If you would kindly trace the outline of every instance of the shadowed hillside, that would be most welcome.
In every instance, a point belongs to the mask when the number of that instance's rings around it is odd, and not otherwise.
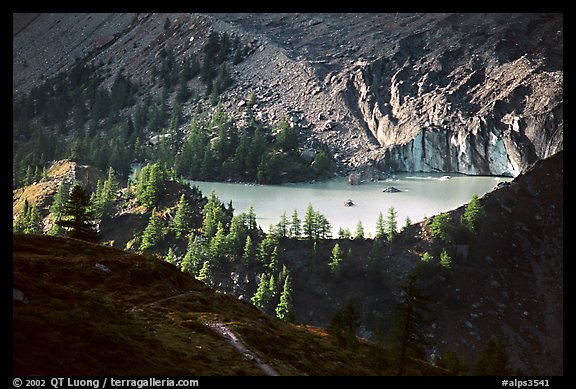
[[[374,346],[362,340],[356,352],[340,348],[319,328],[287,324],[262,313],[252,305],[213,291],[166,262],[72,239],[41,236],[14,235],[14,292],[13,375],[265,375],[273,371],[281,375],[359,375],[392,374],[388,369],[376,368],[369,352]],[[421,374],[422,369],[434,369],[417,365],[409,371],[414,374]],[[239,353],[238,339],[248,352]]]

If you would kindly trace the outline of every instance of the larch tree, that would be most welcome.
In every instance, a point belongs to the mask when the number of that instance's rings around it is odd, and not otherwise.
[[[470,234],[474,234],[479,220],[486,216],[486,212],[484,208],[480,202],[478,197],[475,193],[467,205],[461,218],[461,222],[464,227]]]
[[[285,321],[293,321],[293,309],[292,290],[291,279],[289,274],[287,274],[284,281],[283,290],[280,296],[280,301],[275,310],[276,315],[280,320]]]
[[[340,269],[342,265],[342,261],[343,255],[339,245],[339,243],[336,243],[333,248],[331,254],[331,261],[329,264],[330,271],[333,273],[337,273]]]
[[[364,238],[364,234],[365,234],[363,226],[361,221],[358,221],[354,235],[354,240],[363,240]]]
[[[152,250],[151,249],[155,248],[162,238],[163,234],[162,229],[162,223],[160,219],[156,214],[156,208],[153,208],[148,224],[143,233],[142,237],[142,241],[140,247],[140,251],[145,252]]]
[[[188,232],[191,227],[192,223],[192,219],[193,213],[192,209],[186,200],[184,194],[182,194],[179,201],[178,207],[175,214],[172,225],[172,229],[174,232],[177,239],[181,238]]]
[[[386,227],[387,227],[386,235],[388,239],[388,241],[393,241],[394,238],[397,232],[397,226],[396,213],[394,207],[390,207],[388,211],[387,223]]]
[[[425,358],[425,347],[428,343],[425,337],[425,327],[430,323],[422,316],[427,310],[427,305],[430,299],[421,292],[418,284],[422,274],[422,265],[420,264],[409,274],[404,282],[401,286],[402,297],[400,302],[394,306],[395,313],[391,333],[391,342],[393,349],[396,354],[398,365],[397,375],[402,376],[404,373],[407,361],[409,357],[422,359]]]
[[[254,295],[251,299],[252,304],[261,310],[265,311],[268,305],[271,295],[269,287],[270,285],[269,281],[269,277],[267,273],[262,273],[260,277],[259,283],[256,291]]]
[[[387,235],[387,231],[382,212],[379,212],[376,225],[376,233],[375,238],[378,239],[382,239],[386,237]]]
[[[294,209],[294,211],[292,215],[290,226],[290,230],[289,230],[291,238],[296,239],[300,237],[302,232],[301,224],[301,220],[299,219],[297,209]]]

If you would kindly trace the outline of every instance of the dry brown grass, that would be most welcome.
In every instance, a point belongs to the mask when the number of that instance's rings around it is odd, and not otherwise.
[[[371,367],[367,355],[371,345],[364,343],[354,352],[339,348],[321,329],[284,323],[229,295],[217,293],[167,263],[154,258],[136,255],[116,249],[67,238],[40,236],[13,235],[14,287],[23,291],[29,300],[29,304],[15,304],[14,309],[14,361],[13,374],[18,375],[111,375],[264,375],[254,361],[244,358],[232,345],[206,325],[215,322],[225,323],[260,359],[283,375],[374,375],[382,372]],[[95,264],[104,264],[111,272],[100,271]]]

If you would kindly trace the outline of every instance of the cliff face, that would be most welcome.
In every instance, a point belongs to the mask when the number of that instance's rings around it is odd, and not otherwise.
[[[563,116],[562,87],[563,75],[561,63],[561,21],[554,18],[513,15],[505,24],[501,15],[453,15],[437,19],[424,29],[398,41],[398,48],[392,54],[366,64],[350,74],[345,94],[350,106],[354,107],[359,118],[385,151],[379,164],[385,169],[412,171],[454,171],[469,174],[517,175],[524,168],[538,159],[547,157],[562,149]]]
[[[57,73],[69,67],[77,58],[92,64],[109,64],[111,76],[121,67],[132,77],[145,84],[149,83],[154,66],[158,66],[164,49],[171,49],[182,61],[190,55],[201,55],[201,49],[210,31],[239,36],[248,49],[248,57],[231,69],[234,82],[221,96],[222,105],[240,125],[253,121],[275,126],[284,116],[299,130],[302,148],[318,149],[322,142],[330,147],[342,172],[358,171],[440,171],[473,174],[517,175],[534,161],[547,157],[563,149],[563,20],[560,14],[177,14],[14,15],[13,22],[13,76],[15,96],[38,84],[41,77]],[[183,106],[184,113],[210,107],[208,101],[201,99]],[[244,104],[252,95],[256,105]],[[156,87],[149,94],[160,94]]]

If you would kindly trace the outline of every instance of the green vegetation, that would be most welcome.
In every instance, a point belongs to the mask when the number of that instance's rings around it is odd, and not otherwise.
[[[440,257],[440,265],[445,268],[450,268],[452,264],[452,260],[450,256],[447,254],[446,250],[443,249],[441,252]]]
[[[327,239],[331,238],[332,232],[332,228],[330,223],[325,216],[320,213],[315,211],[311,203],[308,205],[305,217],[303,224],[303,234],[306,239],[316,241],[320,239]]]
[[[342,263],[343,255],[341,251],[340,246],[337,242],[332,249],[331,257],[331,261],[329,264],[330,271],[333,273],[337,273],[341,268]]]
[[[478,196],[475,193],[466,207],[464,213],[461,218],[461,224],[470,235],[473,235],[476,231],[476,227],[479,221],[486,216],[486,212],[484,208],[480,203]]]
[[[332,336],[339,345],[346,348],[353,349],[357,348],[359,344],[358,340],[356,336],[356,331],[360,325],[360,319],[356,307],[352,301],[348,301],[342,308],[335,313],[327,329],[328,333]]]
[[[247,48],[241,44],[240,37],[213,31],[200,53],[179,58],[169,49],[163,48],[159,53],[160,65],[152,68],[152,85],[161,88],[161,94],[156,97],[146,93],[142,85],[135,82],[121,68],[114,76],[106,64],[88,65],[81,62],[31,90],[29,94],[13,101],[13,188],[39,181],[48,161],[68,158],[82,164],[87,164],[106,170],[111,166],[120,177],[128,177],[132,162],[154,161],[167,166],[173,166],[177,175],[190,179],[233,180],[266,183],[309,180],[329,176],[333,170],[333,160],[327,148],[322,148],[311,165],[299,156],[299,132],[284,119],[275,126],[252,122],[248,127],[239,129],[228,118],[219,103],[215,113],[197,112],[190,117],[183,115],[184,106],[204,94],[216,105],[220,100],[220,96],[233,82],[229,66],[240,63],[246,55]],[[111,87],[104,87],[108,79],[112,79]],[[152,201],[144,200],[149,208],[153,206]],[[196,78],[201,82],[190,82]]]
[[[448,243],[452,241],[454,233],[453,222],[450,214],[446,212],[447,213],[441,213],[433,217],[432,221],[429,226],[430,226],[430,231],[433,237],[440,239],[443,241]]]
[[[63,227],[67,230],[67,235],[73,238],[90,241],[97,241],[100,239],[94,223],[94,217],[91,210],[90,198],[85,189],[80,184],[75,184],[72,188],[68,198],[64,206],[61,219],[56,221],[57,224]]]
[[[147,227],[143,230],[142,241],[140,247],[140,251],[144,252],[148,252],[156,247],[159,243],[163,236],[163,228],[162,223],[157,213],[156,208],[153,208],[151,212],[149,221]]]
[[[293,321],[293,312],[292,289],[290,275],[286,274],[283,288],[282,292],[280,296],[280,301],[275,310],[277,318],[284,321]]]
[[[119,185],[115,177],[115,172],[111,166],[108,171],[108,178],[103,182],[98,179],[96,191],[92,193],[90,200],[92,207],[92,211],[95,217],[99,219],[109,218],[113,216],[116,210],[116,203],[118,195]]]
[[[41,223],[42,219],[38,209],[36,206],[30,206],[26,198],[24,204],[23,209],[16,219],[13,225],[13,232],[17,233],[34,234],[38,234],[42,233],[42,228]]]

